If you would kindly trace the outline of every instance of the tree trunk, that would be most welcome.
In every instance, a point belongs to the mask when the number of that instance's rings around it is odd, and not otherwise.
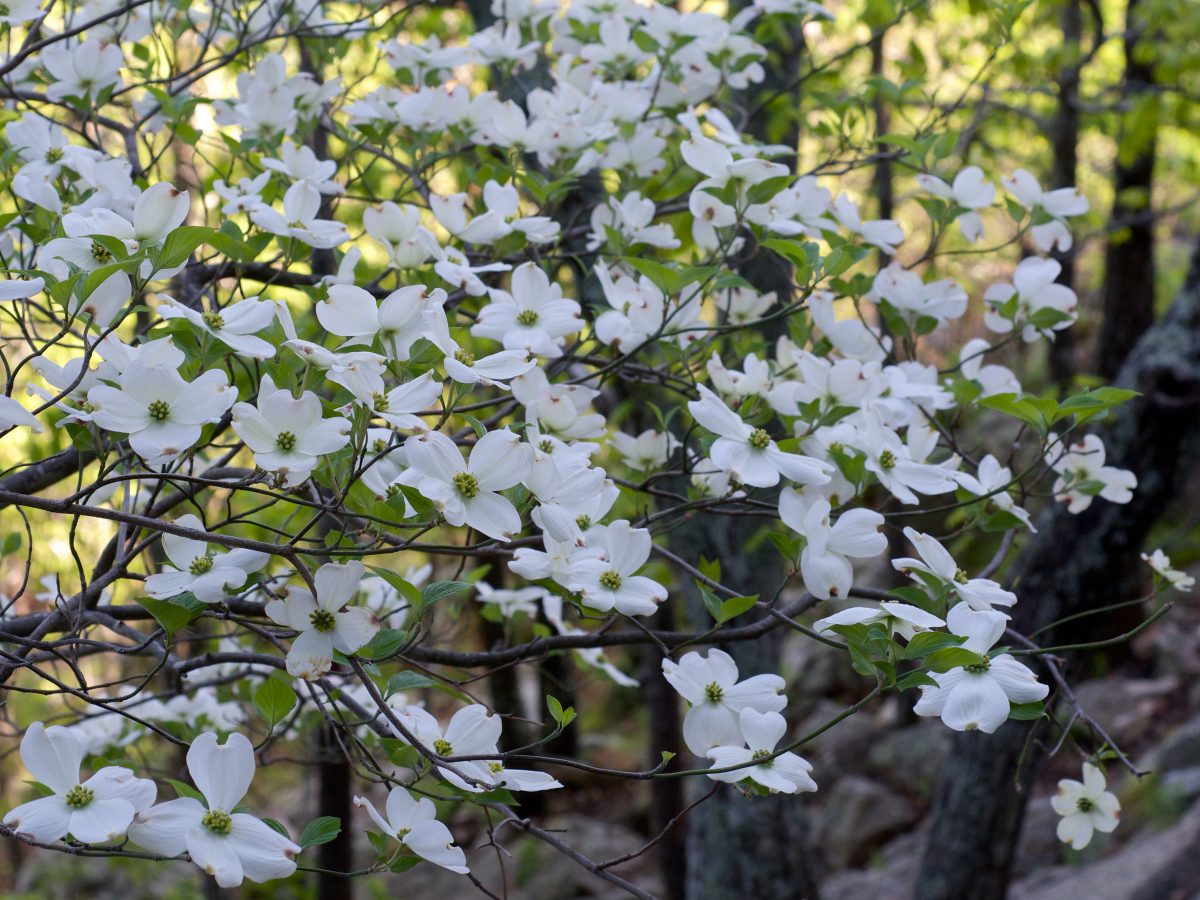
[[[1013,627],[1026,634],[1071,614],[1138,595],[1142,579],[1137,560],[1145,538],[1169,502],[1184,491],[1194,473],[1193,461],[1200,450],[1200,249],[1198,245],[1186,286],[1165,317],[1142,336],[1121,369],[1116,384],[1139,391],[1140,395],[1117,410],[1111,425],[1102,431],[1109,464],[1134,471],[1139,483],[1131,502],[1120,506],[1099,499],[1077,517],[1058,504],[1039,516],[1037,536],[1016,559],[1014,588],[1021,600],[1014,609]],[[995,735],[958,734],[935,798],[932,828],[915,896],[921,900],[1001,900],[1004,896],[1029,787],[1044,760],[1045,745],[1030,739],[1031,725],[1008,721]],[[1043,646],[1073,641],[1091,626],[1086,619],[1050,629],[1038,637]]]
[[[1066,0],[1062,18],[1063,47],[1066,52],[1066,64],[1058,79],[1057,110],[1052,130],[1053,162],[1051,185],[1055,188],[1074,185],[1077,180],[1078,147],[1080,126],[1079,117],[1079,94],[1081,67],[1080,52],[1082,29],[1081,0]],[[1075,337],[1072,328],[1055,333],[1055,339],[1049,346],[1049,364],[1052,380],[1061,387],[1069,386],[1075,374]],[[1052,256],[1063,267],[1056,282],[1075,289],[1075,245],[1069,250],[1052,252]]]
[[[1096,353],[1096,369],[1104,378],[1111,378],[1141,335],[1153,323],[1155,299],[1154,222],[1152,206],[1152,190],[1156,156],[1158,113],[1153,64],[1143,46],[1148,39],[1138,15],[1138,0],[1129,0],[1126,17],[1124,99],[1127,110],[1122,119],[1119,149],[1114,174],[1114,197],[1109,238],[1106,251],[1102,325]]]

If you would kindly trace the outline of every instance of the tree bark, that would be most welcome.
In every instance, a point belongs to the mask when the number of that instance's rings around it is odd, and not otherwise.
[[[1106,250],[1102,325],[1096,352],[1096,371],[1107,379],[1115,373],[1140,336],[1153,323],[1155,298],[1154,222],[1152,200],[1158,125],[1157,100],[1154,96],[1154,66],[1144,48],[1147,36],[1138,15],[1138,0],[1129,0],[1126,17],[1124,99],[1128,112],[1123,116],[1119,149],[1114,172],[1114,199],[1110,234]],[[1146,108],[1151,110],[1148,124],[1134,125],[1141,121]]]
[[[1074,185],[1077,180],[1078,148],[1080,127],[1079,114],[1079,95],[1081,68],[1080,50],[1082,31],[1081,0],[1066,0],[1062,18],[1063,47],[1067,52],[1068,62],[1058,78],[1057,109],[1052,131],[1053,163],[1051,179],[1053,188]],[[1063,388],[1070,384],[1075,374],[1075,337],[1071,328],[1055,333],[1055,340],[1049,344],[1049,363],[1052,380]],[[1075,245],[1068,251],[1055,250],[1051,255],[1062,267],[1057,282],[1074,290],[1075,284]]]
[[[1141,394],[1117,410],[1111,425],[1102,431],[1109,464],[1134,471],[1139,483],[1131,502],[1120,506],[1099,499],[1077,517],[1058,504],[1039,516],[1037,536],[1017,558],[1014,589],[1021,600],[1014,609],[1013,626],[1025,635],[1067,616],[1139,594],[1141,578],[1137,561],[1144,540],[1168,503],[1185,489],[1194,474],[1194,460],[1200,449],[1200,248],[1198,244],[1186,286],[1165,317],[1143,335],[1120,370],[1116,383]],[[1031,738],[1032,725],[1008,721],[995,735],[958,734],[935,798],[933,824],[915,896],[920,900],[1000,900],[1004,897],[1028,790],[1044,760],[1045,745]],[[1086,619],[1050,629],[1038,637],[1043,646],[1073,641],[1091,626]]]

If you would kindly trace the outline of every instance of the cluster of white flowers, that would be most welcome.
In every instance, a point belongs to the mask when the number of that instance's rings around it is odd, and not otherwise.
[[[805,0],[760,0],[729,20],[710,13],[634,1],[493,0],[494,24],[461,41],[383,41],[371,37],[372,9],[350,23],[303,12],[303,30],[361,40],[364,53],[379,52],[381,78],[348,88],[338,77],[323,83],[284,54],[255,52],[234,81],[204,83],[211,90],[234,91],[203,104],[223,131],[193,194],[148,175],[135,139],[190,125],[203,92],[126,86],[161,15],[158,3],[70,32],[6,75],[64,108],[96,112],[126,93],[137,120],[131,144],[76,138],[53,106],[22,109],[4,127],[16,210],[2,218],[0,306],[22,325],[30,350],[0,397],[0,437],[60,427],[107,478],[132,484],[120,495],[110,483],[68,511],[118,520],[133,548],[139,532],[160,528],[164,558],[134,573],[143,544],[120,563],[169,655],[178,615],[255,623],[237,638],[225,634],[206,676],[234,680],[271,668],[231,661],[252,648],[279,654],[301,691],[338,691],[338,709],[368,709],[350,728],[423,759],[418,773],[451,785],[465,802],[489,790],[542,791],[563,786],[551,774],[507,766],[499,714],[480,703],[461,706],[444,725],[397,688],[377,702],[383,667],[431,635],[424,610],[467,586],[476,590],[479,610],[572,651],[624,688],[638,683],[585,641],[618,618],[655,616],[675,588],[674,577],[703,575],[714,631],[689,642],[721,641],[723,599],[707,590],[721,581],[660,545],[666,519],[708,511],[760,516],[815,603],[855,596],[856,566],[886,553],[885,512],[895,516],[931,498],[969,510],[969,524],[1014,534],[1034,531],[1014,459],[961,450],[951,426],[963,418],[1010,415],[1031,426],[1030,467],[1056,473],[1053,494],[1072,514],[1098,498],[1124,504],[1137,484],[1134,473],[1106,465],[1103,439],[1067,433],[1073,409],[1094,414],[1122,399],[1113,393],[1071,407],[1025,394],[1015,372],[989,358],[1004,345],[1051,340],[1076,320],[1077,296],[1059,281],[1060,264],[1044,255],[1015,263],[1010,280],[976,292],[923,264],[904,264],[909,235],[899,219],[868,219],[865,204],[834,179],[796,173],[781,160],[794,149],[761,144],[743,134],[719,108],[726,92],[763,80],[767,50],[750,35],[759,16],[826,17]],[[124,836],[154,854],[187,855],[223,886],[287,876],[301,847],[239,807],[256,767],[251,742],[234,732],[223,746],[205,731],[192,739],[186,760],[201,798],[185,796],[155,806],[156,786],[126,768],[106,767],[78,782],[83,756],[141,739],[147,730],[106,712],[66,729],[32,724],[20,747],[27,768],[52,794],[15,808],[3,821],[36,842],[112,843]],[[921,687],[915,711],[956,729],[995,732],[1017,707],[1038,705],[1049,693],[1032,671],[1002,649],[1013,593],[987,577],[969,578],[937,538],[905,528],[918,556],[890,564],[916,582],[893,599],[832,611],[812,625],[825,641],[839,638],[885,688]],[[769,672],[740,681],[737,665],[723,650],[664,658],[661,672],[690,705],[682,729],[690,752],[709,761],[708,778],[787,794],[817,790],[811,765],[780,743],[787,731],[785,679]],[[1043,254],[1072,245],[1068,222],[1089,204],[1072,187],[1046,190],[1020,169],[1001,181],[1010,198],[977,165],[915,179],[933,231],[942,237],[953,222],[969,244],[990,232],[1014,245],[1026,234]],[[385,836],[454,873],[469,871],[430,799],[391,785],[385,814],[355,798]],[[132,719],[228,733],[244,719],[218,681],[172,699],[116,706]],[[217,45],[258,46],[289,34],[288,4],[265,4],[245,20],[222,6],[206,26]],[[1084,788],[1064,793],[1063,839],[1082,847],[1093,829],[1111,830],[1113,807],[1088,768]],[[763,247],[794,264],[795,298],[755,289],[736,260]],[[923,338],[965,331],[973,310],[996,343],[975,336],[940,370]],[[495,72],[522,72],[545,56],[544,77],[521,100],[479,88]],[[490,556],[465,582],[430,582],[440,557]],[[194,512],[143,515],[152,509],[138,485],[177,491]],[[1158,551],[1147,559],[1163,580],[1184,591],[1193,584]],[[32,2],[9,3],[0,18],[7,28],[44,16]],[[895,661],[918,662],[918,679],[900,682]],[[33,412],[13,395],[19,382],[41,404]],[[444,159],[461,157],[468,175],[458,184]],[[741,596],[732,618],[769,601]],[[347,147],[345,160],[327,148],[326,131]],[[569,194],[582,208],[560,213],[557,199]],[[560,262],[588,255],[586,274]],[[360,148],[375,155],[365,168],[351,161]],[[288,509],[275,518],[256,519],[268,507]]]

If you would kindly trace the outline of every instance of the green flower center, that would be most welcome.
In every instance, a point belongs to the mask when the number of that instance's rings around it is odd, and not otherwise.
[[[895,467],[897,460],[895,454],[889,450],[884,450],[879,457],[879,464],[882,469],[889,470]]]
[[[771,442],[770,434],[761,428],[756,428],[751,433],[748,439],[749,444],[756,449],[761,450],[765,449]]]
[[[297,438],[295,434],[289,431],[284,431],[279,433],[276,443],[278,448],[283,451],[288,452],[292,451],[295,447],[297,442]]]
[[[45,155],[45,161],[49,163],[55,163],[63,158],[64,152],[62,148],[55,147],[48,150]],[[7,15],[9,11],[8,5],[0,5],[0,15]]]
[[[503,764],[497,761],[488,762],[489,771],[494,775],[498,775],[502,773],[504,769]]]
[[[1086,813],[1090,813],[1095,809],[1095,805],[1094,801],[1086,797],[1080,797],[1077,801],[1077,808],[1079,812]]]
[[[65,797],[65,801],[68,806],[74,809],[82,809],[89,805],[94,799],[94,791],[81,785],[77,785],[68,792]]]
[[[476,476],[468,472],[459,472],[453,478],[453,483],[455,487],[462,496],[467,499],[471,499],[477,496],[480,490],[478,480]]]
[[[322,633],[332,631],[336,625],[335,615],[330,611],[323,609],[318,609],[310,614],[310,621],[314,630]]]
[[[148,405],[148,412],[151,418],[157,421],[164,421],[170,416],[170,407],[168,403],[162,400],[155,400]]]
[[[376,440],[372,443],[370,448],[372,453],[377,454],[381,453],[386,450],[388,446],[388,442],[382,438]]]
[[[990,660],[984,659],[982,662],[968,665],[964,667],[964,670],[969,673],[976,674],[981,674],[988,671],[990,668]]]
[[[222,810],[217,809],[207,810],[202,819],[201,824],[206,828],[216,834],[221,835],[228,835],[232,829],[232,820],[230,815]]]
[[[592,526],[592,518],[586,514],[582,514],[577,517],[576,522],[577,526],[582,530],[586,530]]]
[[[527,327],[535,325],[539,319],[539,314],[533,310],[526,309],[519,312],[516,318],[517,323]]]
[[[752,757],[752,761],[757,762],[761,765],[766,766],[771,766],[775,760],[766,758],[771,756],[772,751],[761,749],[753,752]]]
[[[718,683],[712,682],[705,687],[705,694],[708,702],[719,703],[724,699],[724,690]]]
[[[212,570],[214,557],[211,553],[194,558],[189,567],[189,572],[193,575],[200,576]]]
[[[399,484],[391,484],[386,487],[385,492],[387,497],[391,498],[401,493],[401,488]]]
[[[474,366],[476,359],[472,353],[462,349],[455,350],[454,356],[455,360],[468,367]]]
[[[411,832],[411,828],[404,828],[399,830],[396,835],[397,840],[403,841],[406,836]]]
[[[552,442],[548,439],[543,439],[538,446],[541,451],[548,454],[553,452],[554,446]]]
[[[618,590],[622,584],[622,578],[620,574],[614,570],[610,570],[603,573],[599,579],[599,583],[604,587],[610,590]]]
[[[963,569],[959,568],[955,570],[954,581],[959,584],[966,584],[968,581],[967,573]]]
[[[112,260],[113,256],[112,252],[97,241],[93,241],[91,247],[91,254],[95,260],[102,263],[106,263]]]
[[[222,315],[218,312],[214,311],[206,311],[202,316],[204,323],[210,328],[214,330],[219,330],[225,327],[225,322]]]
[[[387,411],[389,404],[388,396],[380,392],[372,392],[371,398],[374,411],[382,413]]]
[[[443,738],[438,738],[433,743],[433,749],[438,756],[446,757],[452,754],[453,750],[452,744]]]

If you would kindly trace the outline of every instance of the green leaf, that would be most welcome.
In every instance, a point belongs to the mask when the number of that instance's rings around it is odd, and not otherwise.
[[[409,636],[406,631],[395,629],[380,629],[370,642],[358,650],[355,655],[361,658],[369,660],[382,660],[395,655],[407,643]]]
[[[16,552],[20,547],[22,543],[22,535],[18,532],[11,532],[6,535],[0,545],[0,555],[8,555]]]
[[[1046,715],[1044,705],[1040,700],[1028,703],[1010,703],[1010,709],[1009,718],[1018,721],[1030,721],[1040,719]]]
[[[981,665],[986,662],[986,658],[976,653],[961,647],[950,647],[935,651],[927,656],[925,660],[925,666],[933,672],[945,672],[958,667]]]
[[[565,729],[577,716],[572,706],[564,709],[559,701],[553,696],[548,694],[546,697],[546,704],[551,716],[556,723],[559,730]]]
[[[902,691],[907,690],[925,685],[936,686],[937,682],[926,672],[922,670],[917,670],[909,673],[896,681],[895,685],[896,689]]]
[[[53,796],[56,792],[48,786],[36,780],[24,780],[24,783],[31,786],[42,796]]]
[[[412,671],[404,671],[391,676],[386,687],[386,695],[390,696],[403,691],[421,688],[437,686],[438,682],[428,677]]]
[[[759,595],[753,595],[730,598],[721,603],[716,618],[717,624],[722,624],[746,612],[755,606]]]
[[[168,639],[200,615],[206,606],[198,601],[192,600],[192,604],[199,604],[199,609],[192,605],[181,605],[174,602],[159,600],[147,597],[138,597],[137,602],[150,613],[167,634]]]
[[[321,816],[309,823],[303,830],[297,842],[301,848],[305,848],[328,843],[335,839],[341,832],[342,828],[340,818],[329,816]]]
[[[711,590],[704,585],[697,581],[696,584],[705,607],[714,620],[719,623],[722,609],[722,602],[718,596]]]
[[[265,679],[253,695],[253,702],[257,710],[271,729],[288,715],[297,703],[297,697],[291,686],[281,678],[274,675]]]
[[[194,799],[207,806],[207,803],[203,795],[197,790],[191,786],[183,782],[173,779],[164,777],[164,779],[175,791],[178,797]]]
[[[183,264],[197,247],[214,237],[218,233],[214,229],[202,226],[190,226],[184,225],[172,231],[165,240],[156,260],[158,269],[173,268]]]
[[[965,637],[939,632],[924,632],[914,636],[901,653],[901,658],[907,660],[918,659],[940,650],[952,647],[957,647],[965,641]]]
[[[396,589],[400,596],[408,602],[410,606],[419,607],[422,602],[422,595],[418,589],[395,572],[374,566],[368,567],[370,571],[384,579],[389,585]]]
[[[459,581],[446,581],[429,584],[421,590],[419,604],[413,604],[419,614],[441,600],[451,596],[456,595],[472,588],[471,583]]]

